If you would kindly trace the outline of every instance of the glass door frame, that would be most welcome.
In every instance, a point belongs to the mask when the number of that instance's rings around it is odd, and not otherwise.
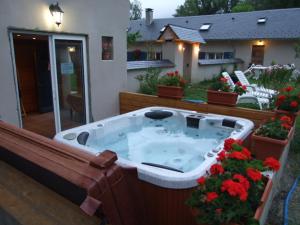
[[[83,72],[84,90],[84,99],[85,105],[84,103],[85,113],[85,123],[89,123],[90,121],[89,97],[88,88],[88,82],[87,59],[87,54],[86,39],[84,36],[62,35],[49,35],[49,50],[51,70],[52,87],[53,99],[54,112],[56,133],[60,132],[61,130],[61,121],[60,114],[59,95],[58,87],[57,72],[56,53],[55,44],[55,40],[63,40],[78,41],[82,41]]]

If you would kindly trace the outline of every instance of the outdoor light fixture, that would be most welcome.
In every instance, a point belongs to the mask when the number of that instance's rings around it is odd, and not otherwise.
[[[58,27],[59,27],[62,22],[63,17],[63,13],[64,13],[62,9],[59,6],[58,1],[56,4],[52,4],[49,6],[49,10],[50,10],[52,17],[53,15],[54,20]]]
[[[257,45],[262,46],[264,45],[264,41],[263,40],[259,40],[258,42],[257,40]]]

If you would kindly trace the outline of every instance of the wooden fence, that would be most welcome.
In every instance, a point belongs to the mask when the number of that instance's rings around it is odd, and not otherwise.
[[[120,100],[120,113],[124,113],[132,111],[146,107],[157,106],[162,106],[175,108],[179,108],[188,110],[192,110],[203,113],[211,113],[232,116],[240,117],[248,119],[254,122],[256,127],[263,121],[274,116],[274,113],[270,111],[263,111],[243,108],[235,107],[229,107],[209,104],[203,103],[193,103],[185,101],[163,98],[155,96],[128,92],[120,92],[119,96]]]

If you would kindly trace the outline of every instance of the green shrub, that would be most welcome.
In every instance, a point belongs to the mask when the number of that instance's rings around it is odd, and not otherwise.
[[[137,79],[138,80],[140,85],[139,90],[139,92],[143,94],[156,95],[157,91],[157,87],[160,73],[161,73],[161,69],[153,68],[148,68],[145,75],[139,75],[134,79]]]

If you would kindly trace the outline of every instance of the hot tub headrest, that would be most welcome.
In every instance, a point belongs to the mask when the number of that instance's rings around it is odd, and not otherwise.
[[[173,113],[169,111],[159,110],[153,110],[155,111],[147,112],[143,115],[145,115],[145,117],[156,120],[159,120],[167,118],[173,116]]]
[[[89,133],[87,132],[83,132],[79,134],[77,138],[78,143],[82,145],[86,145],[87,140],[89,136]]]

